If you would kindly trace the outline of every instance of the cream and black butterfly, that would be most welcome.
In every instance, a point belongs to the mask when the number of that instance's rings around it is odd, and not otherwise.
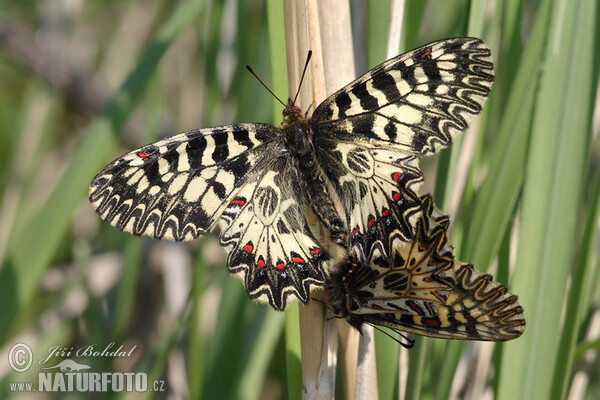
[[[305,119],[291,100],[283,111],[284,121],[280,128],[260,123],[249,123],[190,131],[158,141],[127,153],[112,162],[93,179],[89,201],[104,220],[121,230],[158,239],[193,240],[220,224],[220,239],[228,254],[227,264],[230,271],[242,280],[250,297],[280,310],[293,300],[308,301],[311,287],[324,285],[327,276],[325,266],[330,257],[308,227],[305,208],[306,201],[337,244],[360,248],[368,231],[374,231],[380,215],[392,213],[399,224],[398,232],[408,241],[412,238],[414,224],[420,213],[420,201],[415,194],[422,180],[416,157],[435,153],[449,144],[453,136],[465,129],[470,118],[479,112],[493,82],[493,66],[488,48],[481,40],[472,38],[453,38],[429,44],[384,62],[332,95],[317,107],[311,118]]]
[[[363,324],[388,327],[397,332],[408,332],[435,338],[498,341],[515,339],[523,333],[525,326],[522,309],[517,302],[517,297],[509,293],[505,286],[493,281],[492,276],[480,273],[470,265],[455,260],[447,236],[449,219],[435,210],[431,197],[427,194],[423,199],[423,212],[416,228],[414,241],[404,242],[391,233],[399,227],[391,217],[380,216],[388,227],[390,235],[382,239],[389,243],[370,242],[370,252],[353,254],[332,273],[325,287],[325,303],[336,317],[343,318],[360,331]],[[412,345],[410,341],[402,344],[408,347]]]

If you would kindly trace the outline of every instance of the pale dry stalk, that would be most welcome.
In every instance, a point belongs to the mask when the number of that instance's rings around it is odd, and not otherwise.
[[[341,0],[309,0],[297,1],[291,0],[284,3],[289,88],[291,97],[298,86],[305,60],[309,49],[314,52],[297,103],[303,110],[314,111],[315,107],[329,95],[355,78],[349,2]],[[325,306],[320,302],[311,301],[305,306],[300,306],[300,323],[303,389],[303,399],[334,399],[337,346],[337,322],[340,322],[340,342],[343,366],[343,373],[346,396],[350,399],[377,399],[373,333],[371,327],[365,327],[363,336],[348,326],[345,321],[327,321]],[[328,233],[318,228],[323,242],[328,240]],[[319,294],[312,296],[318,298]]]

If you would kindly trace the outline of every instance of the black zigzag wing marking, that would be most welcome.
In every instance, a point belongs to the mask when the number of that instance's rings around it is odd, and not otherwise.
[[[341,208],[341,214],[345,217],[349,232],[349,247],[357,247],[358,251],[368,251],[366,244],[381,239],[380,243],[384,245],[384,253],[393,237],[405,241],[411,241],[414,236],[414,227],[421,215],[421,201],[417,194],[423,178],[418,166],[418,159],[413,155],[408,155],[380,145],[372,144],[359,145],[350,141],[332,141],[321,139],[317,148],[317,156],[322,162],[323,169],[335,193],[339,193]]]
[[[243,187],[229,206],[223,215],[221,227],[221,243],[228,251],[228,269],[242,280],[250,297],[260,302],[267,303],[278,310],[282,310],[292,301],[298,300],[307,303],[312,286],[323,286],[325,279],[324,264],[329,261],[329,256],[320,246],[308,227],[305,213],[303,196],[297,170],[282,164],[289,160],[282,159],[266,167],[265,171]]]
[[[342,140],[350,135],[354,140],[363,141],[367,140],[391,143],[398,149],[407,153],[423,155],[434,153],[447,146],[455,135],[465,129],[472,116],[479,113],[493,83],[493,66],[489,48],[478,38],[452,38],[431,43],[386,61],[335,93],[317,107],[310,121],[313,131],[328,135]]]
[[[447,236],[449,219],[436,211],[430,196],[423,196],[423,217],[419,222],[414,242],[397,241],[391,256],[379,253],[362,262],[356,255],[331,276],[324,290],[329,307],[337,316],[345,318],[358,329],[365,323],[384,326],[397,330],[438,338],[500,341],[518,338],[526,328],[522,308],[518,305],[516,296],[510,294],[504,286],[492,280],[492,276],[481,274],[470,265],[454,260]]]
[[[266,124],[241,124],[198,130],[194,130],[164,139],[127,153],[113,161],[96,176],[92,182],[89,196],[91,204],[104,220],[121,230],[138,235],[145,235],[160,239],[180,240],[193,240],[212,228],[226,207],[265,158],[275,157],[282,145],[281,137],[276,128]]]

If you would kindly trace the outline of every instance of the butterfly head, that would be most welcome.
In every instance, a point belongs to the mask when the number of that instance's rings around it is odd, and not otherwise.
[[[283,115],[286,120],[291,119],[295,119],[299,117],[302,117],[302,112],[300,108],[301,107],[296,106],[291,99],[290,99],[287,104],[283,111]]]

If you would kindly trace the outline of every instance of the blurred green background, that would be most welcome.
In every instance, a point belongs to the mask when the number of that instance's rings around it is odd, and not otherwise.
[[[285,64],[285,52],[272,54],[283,34],[283,15],[280,0],[254,1],[65,0],[17,1],[1,0],[0,5],[0,342],[0,398],[21,397],[10,388],[13,382],[36,382],[41,360],[52,346],[77,349],[94,344],[100,350],[112,343],[132,352],[131,357],[75,357],[97,372],[146,372],[149,380],[164,380],[164,392],[94,394],[95,398],[301,398],[296,388],[299,377],[285,368],[284,314],[250,302],[239,281],[227,275],[224,252],[213,234],[193,243],[177,244],[129,236],[100,221],[86,200],[90,180],[105,164],[126,151],[162,137],[190,129],[237,122],[280,122],[282,114],[273,112],[273,99],[243,67],[249,63],[272,88],[286,87],[281,78],[272,78],[272,67]],[[516,341],[500,344],[459,342],[420,338],[399,367],[397,342],[376,334],[379,398],[440,399],[600,399],[600,309],[598,213],[600,208],[598,75],[600,70],[599,7],[596,1],[505,0],[483,1],[406,0],[400,52],[437,39],[465,35],[482,37],[493,51],[496,80],[479,122],[447,151],[422,163],[426,178],[425,191],[433,191],[438,207],[453,219],[452,239],[457,257],[491,273],[518,295],[527,320],[526,333]],[[384,60],[390,5],[389,1],[351,1],[357,72],[362,73]],[[21,341],[33,348],[33,368],[17,374],[8,363],[10,348]],[[88,393],[29,393],[32,398],[89,398]],[[59,356],[41,367],[58,364]]]

